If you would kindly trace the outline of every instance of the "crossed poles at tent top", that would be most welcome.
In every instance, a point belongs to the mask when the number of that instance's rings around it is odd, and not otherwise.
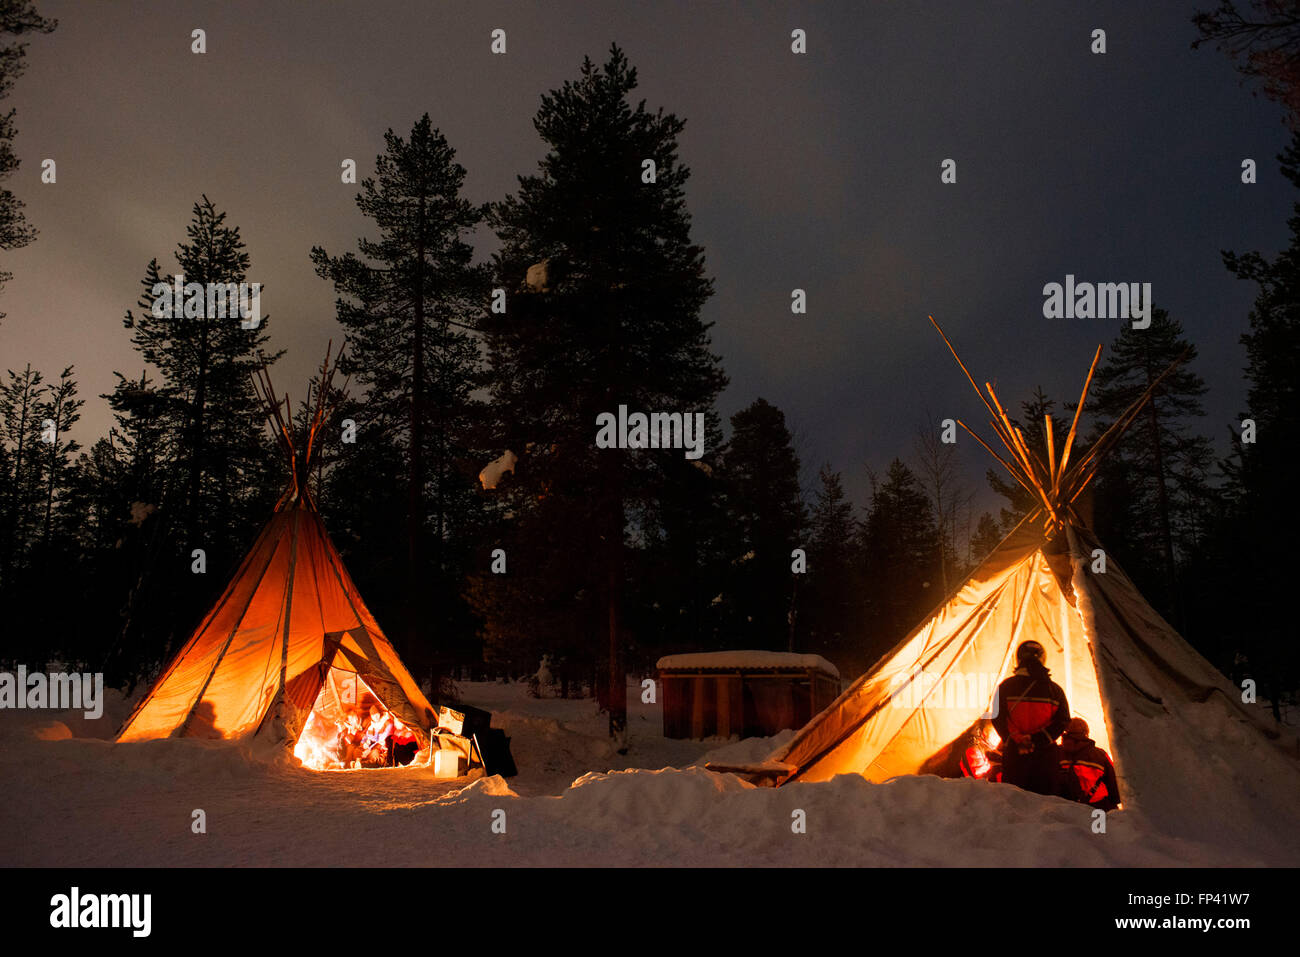
[[[1044,532],[1049,536],[1069,523],[1084,525],[1072,505],[1095,475],[1104,456],[1111,451],[1161,384],[1190,354],[1190,347],[1174,360],[1100,437],[1073,467],[1069,467],[1078,425],[1091,383],[1102,353],[1102,346],[1098,345],[1084,384],[1059,460],[1056,456],[1053,421],[1050,413],[1044,416],[1047,460],[1029,447],[1020,428],[1013,423],[989,382],[984,382],[988,397],[982,393],[954,347],[933,316],[928,316],[991,416],[989,424],[1004,446],[1007,456],[1002,456],[959,419],[957,423],[994,457],[1037,502],[1044,517]]]
[[[331,417],[346,394],[350,376],[336,393],[332,389],[332,380],[344,355],[342,347],[331,363],[332,343],[331,338],[321,368],[314,400],[309,386],[308,401],[312,414],[300,444],[295,443],[292,428],[292,407],[287,393],[282,397],[276,396],[265,360],[251,374],[254,390],[263,405],[278,444],[289,460],[291,472],[290,484],[276,506],[277,510],[289,501],[302,500],[314,507],[307,481],[321,425]]]
[[[990,453],[1035,500],[1044,516],[1044,532],[1049,536],[1069,523],[1084,525],[1072,505],[1095,476],[1102,460],[1115,446],[1166,378],[1190,356],[1190,347],[1177,357],[1072,466],[1070,461],[1083,408],[1103,349],[1099,343],[1082,387],[1080,397],[1058,461],[1056,453],[1052,415],[1044,415],[1045,440],[1047,460],[1030,448],[1020,428],[1013,423],[990,382],[985,381],[986,398],[945,333],[931,314],[929,318],[990,415],[989,424],[1005,449],[1002,456],[959,418],[956,423]],[[279,444],[291,463],[291,483],[276,507],[301,497],[312,504],[306,481],[321,425],[335,412],[346,391],[350,378],[336,394],[332,392],[332,380],[344,353],[342,348],[331,364],[332,339],[321,367],[312,413],[303,441],[301,461],[292,435],[289,395],[277,398],[264,360],[252,375],[255,392],[262,401]]]

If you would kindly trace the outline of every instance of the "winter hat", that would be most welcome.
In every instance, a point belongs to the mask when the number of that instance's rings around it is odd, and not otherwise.
[[[1077,738],[1087,738],[1089,734],[1089,727],[1087,723],[1083,718],[1075,717],[1070,719],[1064,732],[1065,736]]]
[[[1045,651],[1043,647],[1039,642],[1032,640],[1027,640],[1019,645],[1016,652],[1016,659],[1017,665],[1021,665],[1031,658],[1037,659],[1040,663],[1044,662],[1045,656]]]

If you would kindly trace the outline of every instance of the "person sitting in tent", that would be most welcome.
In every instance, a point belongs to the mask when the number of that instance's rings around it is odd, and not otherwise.
[[[392,730],[392,726],[388,713],[376,705],[372,705],[369,712],[370,721],[365,730],[362,740],[362,764],[369,767],[382,767],[388,762],[389,740]]]
[[[996,695],[997,711],[992,723],[1003,743],[1002,781],[1039,794],[1056,794],[1057,750],[1056,741],[1070,720],[1069,706],[1062,688],[1050,679],[1043,646],[1035,640],[1020,643],[1016,651],[1016,671],[1000,684]]]
[[[981,720],[963,737],[959,765],[961,776],[977,778],[992,781],[1000,781],[1002,777],[1002,754],[991,742],[989,737],[995,733],[990,721]]]
[[[1084,719],[1076,717],[1069,721],[1061,741],[1056,794],[1070,800],[1090,805],[1108,812],[1115,809],[1120,804],[1119,791],[1114,766],[1109,756],[1089,735],[1089,727]]]
[[[418,752],[419,748],[418,740],[413,730],[394,715],[392,719],[391,748],[391,763],[395,766],[404,766],[410,764]]]
[[[361,745],[363,734],[360,715],[356,709],[350,709],[346,715],[343,724],[336,723],[337,733],[332,750],[332,756],[342,768],[350,768],[354,762],[359,761],[362,755]]]

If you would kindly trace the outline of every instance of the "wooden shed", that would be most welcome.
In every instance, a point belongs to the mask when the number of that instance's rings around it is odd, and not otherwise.
[[[657,664],[661,685],[665,737],[681,739],[764,736],[802,727],[837,698],[842,688],[837,668],[819,655],[755,651],[730,651],[672,655],[661,658]]]

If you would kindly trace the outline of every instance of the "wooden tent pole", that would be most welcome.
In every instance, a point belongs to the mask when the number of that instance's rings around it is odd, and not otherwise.
[[[1152,398],[1156,389],[1175,369],[1189,357],[1192,348],[1188,347],[1184,352],[1173,361],[1147,388],[1097,441],[1077,467],[1076,473],[1081,474],[1088,464],[1101,457],[1127,429],[1136,418],[1147,401]],[[1071,499],[1077,496],[1079,489]]]
[[[997,420],[997,413],[984,396],[967,368],[956,351],[951,342],[931,314],[929,318],[942,338],[970,383],[973,389],[992,417]],[[1003,434],[998,426],[994,423],[994,430],[1006,445],[1012,445],[1008,437]]]
[[[1044,418],[1045,435],[1048,457],[1048,479],[1051,487],[1054,491],[1056,485],[1056,459],[1054,443],[1054,430],[1052,417],[1050,413],[1045,413]]]
[[[1065,472],[1071,453],[1078,425],[1091,383],[1102,353],[1102,346],[1099,344],[1086,377],[1073,420],[1064,445],[1054,489],[1059,494],[1060,481]]]
[[[1032,495],[1036,492],[1034,488],[1021,476],[1017,470],[989,446],[983,439],[960,420],[956,422],[969,434],[997,460],[1026,491]]]

